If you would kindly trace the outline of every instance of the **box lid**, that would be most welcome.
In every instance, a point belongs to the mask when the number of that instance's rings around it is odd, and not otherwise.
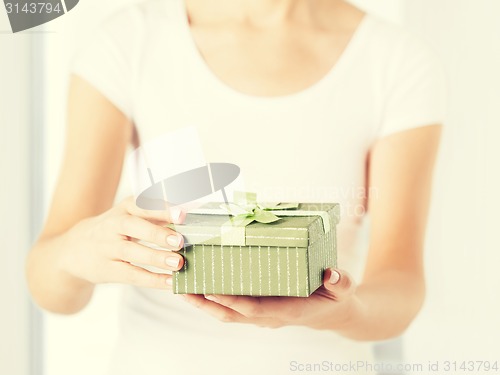
[[[209,203],[203,206],[204,213],[213,210],[214,214],[188,213],[184,224],[180,225],[171,224],[168,226],[185,236],[185,244],[199,244],[233,246],[269,246],[292,247],[306,247],[322,237],[326,231],[334,231],[340,217],[340,208],[338,203],[301,203],[297,210],[291,210],[271,211],[281,218],[278,221],[266,224],[254,222],[244,227],[236,226],[231,224],[229,215],[216,214],[221,203]]]

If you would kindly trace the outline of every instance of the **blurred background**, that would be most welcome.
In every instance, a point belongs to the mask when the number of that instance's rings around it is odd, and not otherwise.
[[[449,114],[436,173],[435,189],[427,239],[426,257],[428,294],[424,308],[403,338],[404,362],[426,364],[430,361],[498,361],[500,367],[499,341],[500,335],[500,222],[498,218],[500,205],[500,30],[500,0],[355,0],[355,4],[380,16],[409,28],[429,42],[441,57],[449,78]],[[6,13],[0,6],[0,194],[0,233],[2,240],[0,272],[0,375],[73,375],[104,374],[116,334],[116,315],[119,287],[101,286],[91,304],[80,314],[68,317],[41,313],[30,301],[24,278],[24,258],[43,221],[60,164],[63,147],[65,110],[69,62],[74,52],[86,37],[107,15],[131,0],[84,0],[68,14],[40,27],[16,34],[11,33]]]

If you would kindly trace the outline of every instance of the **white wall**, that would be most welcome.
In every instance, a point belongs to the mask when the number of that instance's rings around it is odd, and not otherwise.
[[[30,156],[29,148],[30,144],[29,129],[31,116],[29,109],[30,98],[31,48],[31,38],[29,34],[21,34],[15,35],[11,33],[6,13],[0,10],[0,174],[2,183],[0,189],[0,237],[2,241],[0,269],[0,295],[2,299],[0,307],[0,374],[28,375],[30,367],[30,309],[29,298],[24,280],[24,257],[30,245],[30,176],[29,172]]]
[[[436,189],[427,250],[428,296],[426,307],[406,336],[407,358],[472,360],[499,359],[498,354],[500,327],[500,274],[497,269],[500,262],[500,239],[498,235],[498,211],[500,207],[499,191],[500,187],[499,171],[500,151],[498,144],[500,137],[500,25],[498,21],[500,2],[493,0],[421,0],[417,1],[407,0],[405,10],[407,24],[429,41],[441,56],[449,76],[450,110],[437,174]]]

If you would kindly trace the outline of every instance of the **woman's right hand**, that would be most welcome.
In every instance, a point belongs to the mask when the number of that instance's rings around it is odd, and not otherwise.
[[[156,267],[168,271],[175,271],[181,269],[183,265],[183,259],[181,255],[174,252],[181,249],[184,243],[183,236],[162,225],[169,223],[180,224],[185,219],[182,211],[176,208],[163,211],[150,211],[141,209],[137,207],[133,198],[129,198],[100,215],[82,220],[67,232],[65,236],[63,254],[60,259],[60,269],[70,275],[93,284],[104,283],[122,283],[143,287],[163,289],[171,289],[172,281],[172,275],[151,272],[133,264],[139,264]],[[139,240],[145,241],[163,247],[166,251],[158,250],[139,244]]]

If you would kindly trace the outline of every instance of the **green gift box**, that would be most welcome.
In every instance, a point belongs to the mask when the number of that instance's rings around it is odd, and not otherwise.
[[[173,289],[175,294],[212,294],[266,296],[288,296],[307,297],[322,285],[322,277],[325,269],[336,266],[336,226],[339,221],[340,212],[339,205],[334,203],[304,203],[291,206],[297,209],[279,209],[279,205],[265,213],[265,222],[240,223],[230,220],[227,213],[219,209],[220,203],[211,203],[188,214],[183,225],[175,225],[174,229],[184,236],[186,245],[179,253],[185,258],[184,267],[179,271],[173,273]],[[274,222],[266,222],[269,214],[278,216]]]

